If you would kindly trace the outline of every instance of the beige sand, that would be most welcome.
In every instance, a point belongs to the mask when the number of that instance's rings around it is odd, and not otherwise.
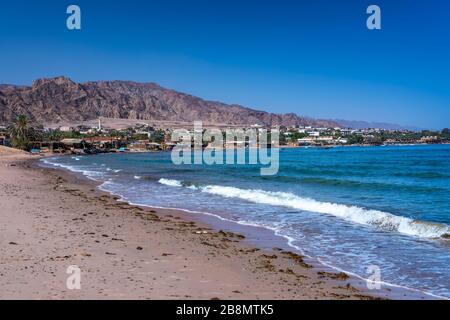
[[[152,210],[129,205],[99,191],[91,184],[81,181],[67,173],[57,170],[35,168],[27,161],[11,166],[14,160],[31,157],[20,153],[16,155],[0,155],[0,299],[213,299],[371,299],[368,295],[359,291],[349,284],[349,280],[345,274],[323,273],[305,263],[300,256],[279,250],[263,251],[242,243],[242,236],[210,229],[206,226],[182,219],[182,212],[163,210]],[[81,290],[70,290],[66,289],[67,267],[75,264],[81,268]]]

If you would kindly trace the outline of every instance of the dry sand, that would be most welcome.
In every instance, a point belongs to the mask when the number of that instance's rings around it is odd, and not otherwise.
[[[29,161],[30,156],[20,153],[5,155],[0,155],[0,299],[251,299],[372,299],[369,295],[352,287],[347,275],[322,272],[304,262],[301,256],[282,250],[261,250],[244,243],[241,235],[215,230],[206,225],[186,220],[182,212],[137,207],[119,201],[115,198],[96,189],[94,185],[63,171],[38,168]],[[67,269],[71,264],[81,268],[81,290],[68,290],[66,286]]]

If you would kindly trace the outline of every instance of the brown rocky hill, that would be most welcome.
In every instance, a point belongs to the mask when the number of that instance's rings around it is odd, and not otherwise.
[[[7,85],[0,85],[0,123],[7,124],[19,114],[26,114],[32,122],[44,124],[62,122],[76,122],[90,120],[100,117],[125,119],[178,121],[189,122],[199,120],[209,123],[223,123],[237,125],[259,124],[264,125],[311,125],[331,127],[339,126],[336,122],[325,120],[316,120],[298,116],[292,113],[286,114],[276,114],[255,110],[238,105],[229,105],[219,102],[207,101],[197,97],[161,87],[154,83],[140,83],[125,81],[105,81],[78,83],[64,77],[46,79],[39,79],[33,82],[32,87]]]

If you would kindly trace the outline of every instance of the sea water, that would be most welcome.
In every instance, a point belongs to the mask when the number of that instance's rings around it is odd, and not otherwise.
[[[264,227],[287,239],[290,246],[325,265],[364,278],[368,276],[368,268],[379,266],[382,284],[409,288],[437,296],[450,298],[450,238],[450,181],[450,145],[421,146],[339,147],[330,149],[308,148],[280,149],[280,169],[276,176],[261,176],[259,165],[173,165],[169,152],[147,153],[107,154],[91,156],[65,156],[44,159],[47,165],[63,167],[101,182],[100,188],[120,196],[131,203],[158,207],[177,208],[213,214],[237,223]]]

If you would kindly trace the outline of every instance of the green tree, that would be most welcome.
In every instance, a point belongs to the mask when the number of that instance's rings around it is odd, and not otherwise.
[[[63,133],[58,129],[54,129],[56,130],[49,130],[49,131],[44,133],[42,137],[42,140],[55,141],[59,141],[62,139],[63,135]]]
[[[29,150],[30,140],[30,136],[33,130],[30,128],[28,120],[25,115],[19,115],[8,128],[9,134],[10,132],[11,138],[12,146],[19,149],[25,150]]]
[[[349,136],[348,139],[348,144],[360,144],[364,143],[364,137],[360,135],[352,134],[354,135]]]
[[[154,132],[151,135],[150,139],[151,141],[156,143],[160,143],[164,142],[164,140],[165,134],[163,130],[158,130]]]
[[[448,128],[444,128],[441,133],[442,139],[446,140],[450,140],[450,132]]]
[[[306,133],[294,132],[293,134],[292,132],[291,138],[293,141],[296,140],[304,138],[308,136],[308,134]]]

